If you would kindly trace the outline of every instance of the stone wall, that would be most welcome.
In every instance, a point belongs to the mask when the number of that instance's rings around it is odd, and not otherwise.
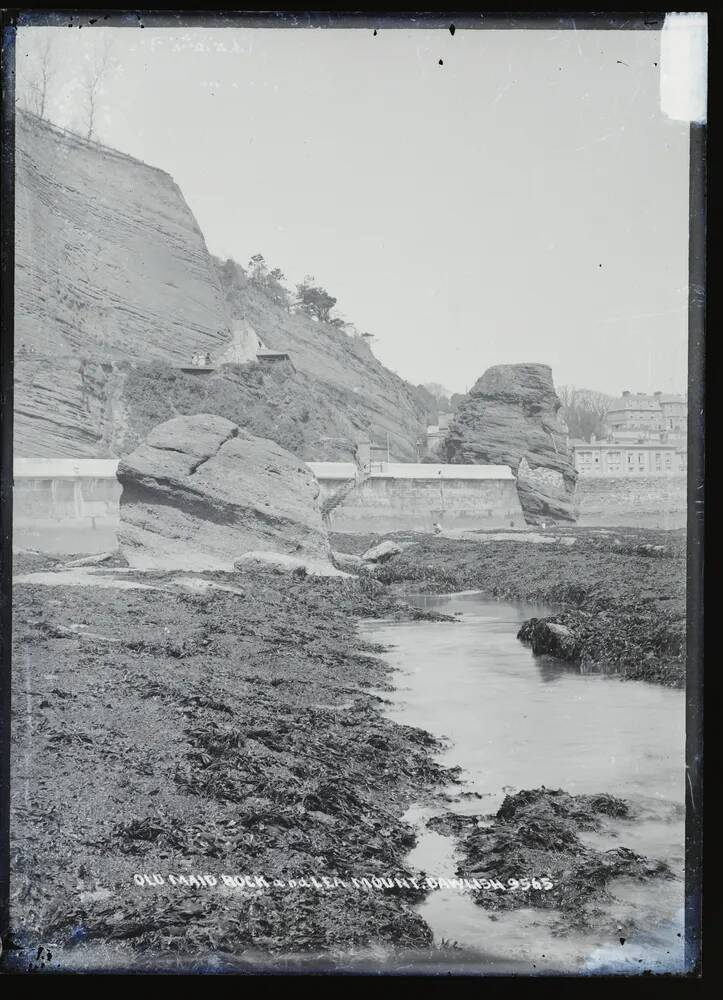
[[[118,517],[121,488],[117,481],[106,478],[20,478],[15,481],[13,492],[13,520],[17,525],[40,520],[89,520],[95,517]]]
[[[577,495],[580,513],[578,522],[581,526],[622,527],[639,527],[673,529],[685,527],[687,516],[687,480],[685,474],[676,476],[623,478],[619,477],[582,477],[578,480]]]
[[[525,522],[513,479],[462,480],[458,479],[446,481],[381,478],[376,477],[368,480],[350,494],[346,501],[330,513],[330,530],[346,532],[409,530],[430,531],[436,521],[445,529],[467,529],[505,527],[524,527]],[[320,483],[321,490],[320,503],[344,485],[345,480],[325,480]]]
[[[120,483],[110,478],[81,476],[77,478],[59,477],[24,477],[15,479],[13,489],[13,550],[31,549],[55,554],[78,555],[107,551],[116,548],[119,516]]]

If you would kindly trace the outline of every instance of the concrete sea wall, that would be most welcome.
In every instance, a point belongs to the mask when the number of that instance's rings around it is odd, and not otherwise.
[[[435,480],[405,479],[374,477],[361,484],[329,516],[330,529],[341,532],[381,532],[397,530],[431,531],[434,523],[439,523],[443,529],[466,529],[502,527],[525,527],[525,522],[513,479]],[[321,503],[344,485],[344,480],[321,480]]]
[[[621,477],[580,477],[577,486],[577,500],[580,512],[578,522],[580,526],[661,528],[667,530],[685,527],[687,516],[687,477],[683,474],[677,475],[627,478]]]
[[[61,553],[99,552],[116,547],[121,488],[115,477],[116,460],[16,460],[13,507],[13,547]],[[431,531],[435,522],[447,530],[526,526],[513,478],[455,479],[374,476],[348,492],[343,502],[328,515],[331,530],[343,532],[384,532],[396,530]],[[618,477],[581,479],[578,484],[579,522],[580,526],[681,528],[686,524],[686,477],[637,477],[632,481]],[[337,476],[319,477],[320,504],[350,484],[353,467],[350,463],[339,463]]]

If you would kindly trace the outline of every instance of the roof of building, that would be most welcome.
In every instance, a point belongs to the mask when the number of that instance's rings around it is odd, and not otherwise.
[[[425,463],[390,463],[382,462],[372,464],[371,477],[376,478],[450,480],[461,479],[465,480],[512,479],[513,475],[509,466],[499,465],[452,465]],[[115,478],[118,464],[118,459],[30,458],[14,458],[14,478]],[[307,465],[318,479],[353,479],[358,467],[352,462],[308,462]]]
[[[352,479],[357,471],[356,465],[352,462],[308,462],[307,465],[318,479]]]
[[[478,480],[501,479],[506,480],[514,478],[510,467],[505,465],[452,465],[429,463],[382,463],[372,463],[371,478],[415,479],[426,480]],[[310,462],[307,463],[318,479],[350,479],[354,477],[356,470],[354,463],[329,462]]]
[[[13,474],[15,479],[22,478],[77,478],[81,477],[94,478],[115,478],[118,463],[118,459],[32,458],[23,458],[15,457],[13,464]]]
[[[512,472],[508,465],[446,464],[420,463],[382,463],[380,470],[372,469],[372,477],[407,479],[437,479],[452,480],[457,479],[472,480],[495,479],[514,479]]]
[[[631,393],[626,396],[621,396],[614,399],[608,408],[608,412],[619,410],[628,409],[655,410],[663,403],[679,403],[687,406],[687,396],[680,394],[659,394]]]
[[[663,442],[651,440],[643,441],[617,441],[599,440],[594,442],[576,441],[570,441],[570,446],[575,450],[605,449],[626,450],[640,448],[652,450],[680,450],[680,443]]]
[[[607,410],[608,414],[624,410],[638,410],[652,412],[660,409],[660,397],[632,396],[618,398],[612,401]]]

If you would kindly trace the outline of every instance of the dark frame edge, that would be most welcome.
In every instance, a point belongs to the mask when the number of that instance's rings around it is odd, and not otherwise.
[[[707,172],[707,129],[705,124],[691,123],[690,129],[688,363],[688,483],[687,638],[686,743],[686,838],[685,861],[685,965],[688,975],[702,974],[702,934],[703,768],[703,643],[704,609],[703,604],[705,524],[704,517],[704,494],[706,455],[705,440],[705,359],[707,208],[706,188]]]
[[[13,436],[14,276],[15,66],[16,12],[0,11],[1,36],[0,67],[2,83],[2,146],[1,171],[2,182],[1,248],[0,269],[2,286],[0,349],[0,573],[2,584],[0,595],[0,937],[5,943],[9,931],[10,833],[10,737],[11,715],[12,559]]]

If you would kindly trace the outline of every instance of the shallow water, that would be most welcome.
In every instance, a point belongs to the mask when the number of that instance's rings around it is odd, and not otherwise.
[[[590,972],[681,971],[683,967],[684,750],[684,693],[649,684],[590,674],[550,658],[537,658],[515,637],[522,621],[550,610],[533,605],[490,602],[473,593],[406,598],[418,606],[460,615],[459,622],[382,622],[362,626],[366,638],[392,648],[384,655],[396,672],[394,694],[386,693],[388,715],[396,721],[423,728],[448,742],[438,758],[443,765],[463,767],[463,787],[450,786],[449,810],[478,815],[495,812],[508,792],[543,786],[579,793],[605,792],[628,799],[641,814],[633,821],[606,821],[604,833],[582,835],[587,842],[604,850],[622,846],[667,862],[679,878],[642,884],[620,880],[609,887],[617,899],[606,909],[611,916],[607,933],[554,933],[559,913],[532,909],[488,913],[457,889],[431,891],[419,909],[439,940],[444,939],[476,951],[485,970],[508,969],[512,961],[519,972]],[[419,807],[407,816],[418,828],[418,842],[409,859],[411,866],[432,876],[454,877],[457,862],[454,840],[427,829],[424,821],[437,810]],[[624,946],[615,930],[616,923],[626,924]]]

